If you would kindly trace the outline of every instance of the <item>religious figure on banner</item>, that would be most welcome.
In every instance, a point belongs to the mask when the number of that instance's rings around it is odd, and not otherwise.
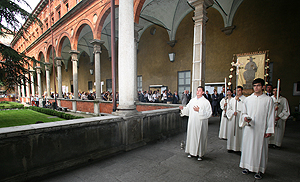
[[[258,68],[256,64],[253,60],[253,58],[254,57],[250,56],[249,61],[246,65],[244,69],[245,69],[245,73],[244,71],[243,75],[246,82],[243,86],[247,88],[251,88],[253,80],[255,79],[255,75],[257,71]]]

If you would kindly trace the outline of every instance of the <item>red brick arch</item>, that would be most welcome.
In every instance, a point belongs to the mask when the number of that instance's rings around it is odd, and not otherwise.
[[[91,20],[86,19],[82,19],[77,25],[74,31],[75,33],[72,40],[70,40],[71,46],[71,50],[77,50],[78,37],[79,37],[81,31],[85,25],[88,25],[91,29],[93,33],[94,31],[95,30],[93,24],[89,21]],[[94,36],[94,33],[93,34]]]
[[[106,5],[102,10],[97,19],[96,24],[94,35],[95,39],[96,39],[100,40],[101,38],[101,34],[103,26],[104,23],[107,17],[111,11],[111,8],[110,3]],[[119,5],[119,1],[117,0],[115,2],[115,6],[118,7]]]
[[[145,0],[136,0],[134,3],[134,21],[135,23],[139,23],[139,17],[143,6],[145,2]]]
[[[50,52],[52,49],[51,49],[53,47],[52,44],[48,46],[48,48],[47,48],[46,57],[44,57],[45,58],[45,62],[47,62],[50,63],[50,60],[48,60],[49,59]],[[54,50],[56,51],[54,46]],[[55,52],[56,53],[56,52]],[[52,61],[52,60],[51,61]],[[52,62],[51,63],[52,63]]]
[[[62,46],[63,43],[66,38],[69,39],[71,45],[71,40],[70,36],[67,32],[63,32],[65,33],[62,33],[60,37],[58,39],[57,54],[58,58],[59,57],[61,56],[61,52]]]

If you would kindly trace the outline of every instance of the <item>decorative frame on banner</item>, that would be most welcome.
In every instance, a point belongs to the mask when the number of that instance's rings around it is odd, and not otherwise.
[[[231,64],[232,66],[230,69],[231,74],[229,76],[229,80],[228,85],[231,89],[234,67],[236,70],[236,82],[235,87],[236,85],[241,86],[243,86],[244,90],[244,94],[247,95],[251,94],[253,92],[252,87],[252,81],[257,78],[261,78],[264,79],[266,84],[268,84],[269,80],[269,70],[270,72],[269,65],[270,60],[269,57],[269,51],[267,50],[265,51],[260,51],[247,53],[235,54],[233,56],[233,60]]]

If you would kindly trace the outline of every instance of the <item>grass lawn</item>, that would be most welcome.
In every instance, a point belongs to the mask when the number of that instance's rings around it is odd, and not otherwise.
[[[0,128],[14,126],[24,125],[33,124],[37,122],[37,121],[50,122],[59,121],[66,120],[58,117],[52,118],[48,118],[51,117],[55,117],[41,113],[28,109],[22,109],[20,110],[6,110],[0,111]]]

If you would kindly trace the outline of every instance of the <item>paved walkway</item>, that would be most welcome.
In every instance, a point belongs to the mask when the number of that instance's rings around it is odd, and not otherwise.
[[[231,181],[255,181],[253,174],[243,175],[239,165],[240,155],[235,153],[227,153],[226,146],[226,141],[218,139],[219,119],[215,117],[209,120],[208,144],[208,150],[203,161],[198,161],[194,158],[189,159],[182,149],[180,149],[180,141],[184,138],[184,134],[182,134],[153,143],[137,149],[119,154],[100,161],[94,161],[82,166],[74,168],[70,170],[50,175],[38,180],[45,182],[90,182],[94,181],[121,182],[162,181],[174,182],[175,181]],[[266,172],[261,181],[279,182],[284,181],[300,181],[300,122],[288,121],[283,145],[281,149],[269,148],[269,162]]]

